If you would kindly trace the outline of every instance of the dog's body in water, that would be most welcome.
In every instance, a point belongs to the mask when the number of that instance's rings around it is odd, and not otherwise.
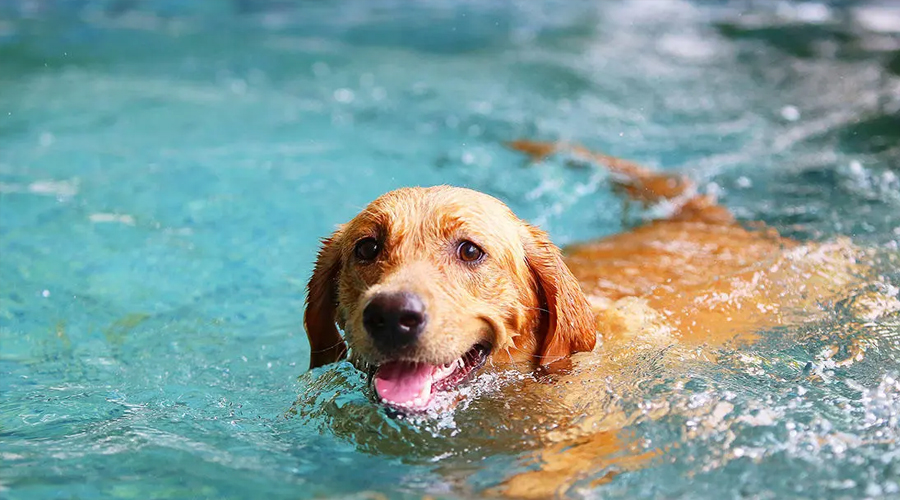
[[[429,407],[437,395],[453,391],[487,364],[540,372],[539,381],[526,386],[542,404],[535,408],[510,410],[539,413],[557,423],[540,438],[540,469],[510,478],[498,491],[513,497],[543,497],[561,493],[574,481],[615,461],[621,470],[637,466],[655,456],[617,435],[634,418],[620,411],[587,411],[591,401],[602,407],[605,380],[622,376],[643,350],[665,353],[659,362],[677,364],[689,358],[714,361],[717,347],[752,341],[760,331],[821,317],[822,306],[848,297],[868,269],[856,262],[862,252],[845,240],[820,244],[804,244],[781,236],[767,227],[746,228],[712,198],[698,194],[686,178],[656,173],[626,161],[567,145],[518,141],[510,145],[535,159],[561,152],[609,168],[618,187],[631,198],[647,204],[669,203],[670,216],[604,239],[558,249],[543,231],[519,219],[499,200],[471,190],[446,186],[398,189],[381,196],[324,242],[310,282],[305,324],[311,347],[311,368],[346,358],[370,376],[377,402],[402,412],[419,412]]]

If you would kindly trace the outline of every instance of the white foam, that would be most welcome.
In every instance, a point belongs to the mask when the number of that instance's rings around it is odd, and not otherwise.
[[[94,213],[89,216],[89,220],[93,223],[118,223],[131,226],[135,225],[135,219],[130,215],[125,214],[103,213]]]
[[[701,37],[695,34],[689,33],[682,33],[680,34],[667,34],[660,38],[657,43],[657,48],[660,52],[684,59],[696,61],[700,61],[712,59],[717,53],[717,45],[714,40],[707,37]]]
[[[831,9],[826,5],[815,2],[804,2],[793,4],[783,2],[778,5],[777,12],[779,16],[790,21],[817,24],[828,22],[833,18]]]
[[[781,117],[787,121],[793,122],[796,121],[801,117],[800,112],[798,108],[794,106],[789,105],[781,108]]]
[[[900,33],[900,8],[883,6],[864,6],[856,9],[854,13],[854,17],[858,23],[866,29],[870,31],[881,33]]]
[[[29,192],[34,194],[56,196],[63,198],[71,198],[78,194],[78,180],[66,180],[62,181],[48,180],[42,181],[36,181],[30,184],[27,188]]]

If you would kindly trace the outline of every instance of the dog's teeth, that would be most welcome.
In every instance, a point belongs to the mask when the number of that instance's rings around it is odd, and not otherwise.
[[[419,410],[423,408],[428,402],[430,395],[426,398],[420,396],[411,401],[403,402],[399,402],[384,398],[381,399],[382,402],[395,407],[415,410]]]

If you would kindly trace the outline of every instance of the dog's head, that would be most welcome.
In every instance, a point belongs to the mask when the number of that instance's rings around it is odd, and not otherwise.
[[[374,370],[374,388],[380,399],[391,406],[413,410],[425,408],[436,391],[451,389],[480,367],[488,357],[500,361],[528,361],[542,366],[575,352],[593,349],[595,342],[595,326],[589,305],[578,284],[545,233],[517,218],[500,200],[468,189],[441,186],[426,188],[404,188],[382,195],[324,242],[308,287],[305,325],[311,348],[310,368],[342,359],[349,349],[351,361],[363,370]],[[338,326],[344,331],[346,341],[339,335]]]

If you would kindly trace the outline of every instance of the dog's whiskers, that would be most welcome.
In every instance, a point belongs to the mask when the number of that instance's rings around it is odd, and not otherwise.
[[[339,341],[330,346],[320,349],[315,350],[311,350],[311,353],[319,353],[326,352],[339,346],[344,343],[343,339]]]

